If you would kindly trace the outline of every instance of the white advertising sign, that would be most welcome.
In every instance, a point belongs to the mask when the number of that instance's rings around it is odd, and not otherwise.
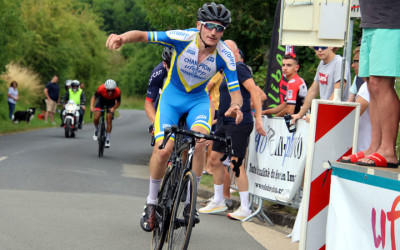
[[[283,118],[263,118],[264,128],[267,133],[265,137],[260,135],[254,130],[250,137],[247,164],[247,172],[249,183],[249,193],[271,200],[276,200],[275,196],[281,194],[289,194],[294,186],[298,189],[301,183],[303,175],[307,145],[308,129],[308,123],[302,120],[296,121],[296,133],[289,132]]]
[[[339,169],[334,167],[331,180],[331,188],[327,227],[326,249],[361,249],[365,250],[370,249],[400,249],[400,181],[348,170],[346,169]]]

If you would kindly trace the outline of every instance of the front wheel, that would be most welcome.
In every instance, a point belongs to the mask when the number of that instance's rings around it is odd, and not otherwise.
[[[71,120],[69,119],[67,119],[65,123],[65,137],[67,138],[71,136],[72,127]]]
[[[98,145],[99,143],[98,152],[98,157],[102,157],[103,155],[105,143],[105,137],[106,139],[105,130],[105,125],[102,121],[100,128],[98,136]]]
[[[192,229],[194,222],[196,211],[197,184],[197,180],[196,176],[192,170],[189,170],[185,175],[182,183],[174,202],[174,205],[171,218],[169,230],[168,244],[168,249],[187,249],[189,244]]]

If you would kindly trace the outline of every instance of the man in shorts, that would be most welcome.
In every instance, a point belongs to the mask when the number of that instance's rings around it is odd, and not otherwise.
[[[112,129],[112,121],[115,110],[120,106],[121,100],[121,93],[120,89],[116,86],[116,82],[112,79],[108,79],[106,82],[98,87],[94,95],[91,99],[90,108],[91,112],[94,112],[94,123],[95,129],[93,137],[93,140],[97,141],[98,138],[99,122],[102,108],[107,110],[106,121],[107,125],[106,132],[106,136],[105,147],[108,148],[110,147],[110,137]]]
[[[365,166],[398,168],[398,161],[395,150],[400,116],[400,101],[394,88],[396,77],[400,77],[400,21],[398,13],[400,9],[400,1],[360,0],[361,18],[361,25],[363,32],[360,55],[359,68],[359,77],[367,77],[367,84],[370,97],[369,109],[371,124],[371,142],[370,147],[363,152],[367,156],[356,163]]]
[[[231,23],[230,11],[226,9],[224,5],[212,3],[203,5],[197,12],[197,30],[174,30],[163,32],[146,32],[135,30],[119,35],[111,34],[105,45],[110,49],[119,49],[124,43],[150,42],[173,48],[175,51],[171,61],[171,68],[163,88],[155,118],[154,131],[156,141],[150,161],[150,172],[149,191],[143,216],[140,221],[141,228],[149,233],[154,229],[155,207],[157,203],[157,196],[159,187],[167,166],[168,159],[173,149],[173,138],[167,142],[166,147],[160,151],[159,146],[164,138],[164,128],[177,124],[180,117],[187,113],[186,123],[191,130],[206,134],[210,132],[211,125],[210,102],[206,88],[207,83],[212,76],[222,68],[228,81],[229,90],[233,100],[232,105],[224,115],[236,117],[236,122],[240,122],[242,118],[241,108],[242,104],[236,72],[236,65],[231,52],[227,46],[220,40],[225,30]],[[205,143],[197,143],[193,159],[193,170],[197,177],[197,181],[199,184],[205,163]],[[194,222],[200,222],[197,217]]]
[[[58,83],[58,76],[54,75],[52,79],[49,83],[46,84],[44,91],[46,98],[45,100],[46,104],[46,111],[44,119],[46,124],[48,121],[48,117],[50,116],[51,121],[53,125],[56,125],[54,119],[54,115],[56,111],[57,105],[60,101],[59,93],[60,89]]]
[[[248,181],[243,161],[249,141],[249,137],[253,129],[253,115],[251,111],[250,98],[254,104],[259,104],[254,106],[255,111],[256,127],[257,133],[263,136],[266,136],[261,116],[261,104],[259,92],[248,67],[244,63],[240,62],[241,57],[237,46],[235,42],[231,40],[224,41],[233,52],[237,66],[237,73],[243,100],[242,113],[243,111],[243,119],[240,124],[236,124],[232,118],[221,115],[232,105],[231,99],[228,92],[226,81],[222,82],[220,88],[220,104],[215,135],[224,137],[228,136],[232,137],[233,154],[231,157],[231,168],[236,174],[241,203],[241,205],[234,213],[228,213],[228,217],[233,219],[242,220],[251,214],[249,206],[249,202]],[[199,210],[200,213],[218,213],[226,211],[228,208],[225,202],[223,194],[225,172],[223,163],[220,160],[224,153],[224,145],[218,142],[214,142],[210,159],[210,162],[213,169],[214,197],[207,205]]]

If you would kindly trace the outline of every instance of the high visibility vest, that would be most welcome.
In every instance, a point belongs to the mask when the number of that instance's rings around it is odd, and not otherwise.
[[[81,99],[81,97],[82,89],[78,88],[79,89],[75,92],[74,92],[71,87],[69,90],[69,100],[73,100],[77,105],[80,105]]]

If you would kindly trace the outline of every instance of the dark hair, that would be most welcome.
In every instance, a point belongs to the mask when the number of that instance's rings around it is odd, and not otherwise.
[[[10,87],[12,87],[15,82],[16,86],[17,87],[18,87],[18,83],[16,81],[12,81],[10,84]]]
[[[298,60],[297,57],[294,57],[289,54],[285,54],[282,59],[291,59],[295,61],[296,63],[297,64],[298,64]]]

